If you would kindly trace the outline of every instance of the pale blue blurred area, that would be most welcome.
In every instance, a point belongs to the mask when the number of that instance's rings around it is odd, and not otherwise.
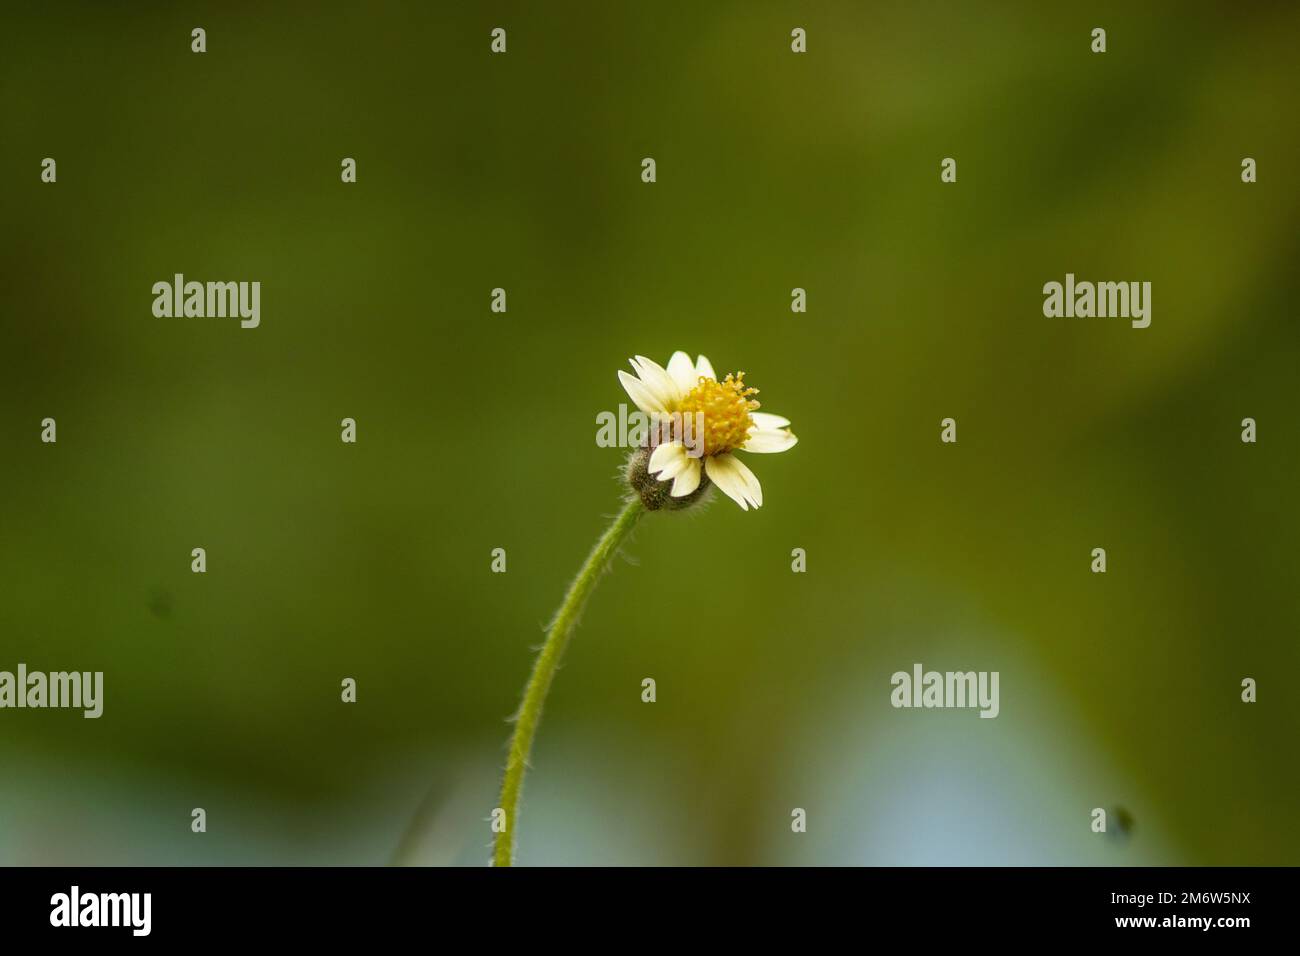
[[[1137,777],[1124,771],[1088,732],[1085,720],[1048,673],[1026,660],[1005,653],[991,656],[1000,669],[1000,715],[981,719],[977,709],[895,709],[886,703],[890,689],[886,679],[864,696],[856,685],[841,687],[796,735],[795,762],[772,786],[792,805],[808,811],[807,833],[791,833],[788,807],[775,806],[773,793],[766,794],[773,821],[766,850],[772,863],[814,865],[1176,865],[1190,862],[1171,836],[1158,802]],[[947,653],[924,663],[928,669],[944,669],[941,657],[961,661],[961,648],[950,645]],[[1107,811],[1107,832],[1092,833],[1094,807]],[[1127,809],[1135,824],[1127,835],[1116,818],[1116,807]],[[898,669],[912,672],[910,661]]]
[[[250,781],[220,781],[101,760],[72,763],[36,758],[0,748],[6,779],[0,794],[0,865],[104,866],[109,865],[445,865],[487,863],[489,795],[497,785],[497,770],[470,753],[454,759],[446,755],[412,754],[399,765],[382,765],[359,754],[349,755],[352,783],[329,798],[287,800],[279,793],[249,786]],[[415,812],[432,788],[433,813],[407,858],[397,854]],[[206,832],[191,831],[191,811],[198,806],[206,811]]]
[[[632,748],[608,728],[562,735],[540,749],[526,783],[517,849],[519,865],[708,865],[713,837],[708,831],[709,821],[695,813],[697,781],[691,778],[684,756],[662,746]]]
[[[488,866],[493,811],[501,769],[474,753],[449,762],[444,755],[412,754],[397,767],[356,762],[356,784],[332,800],[287,802],[270,793],[98,763],[74,767],[28,759],[0,750],[9,781],[0,793],[0,866],[45,865],[341,865]],[[707,862],[701,850],[709,840],[693,840],[688,797],[671,787],[671,755],[629,755],[612,748],[612,740],[597,738],[564,739],[546,748],[547,766],[529,782],[520,863],[615,865],[630,862],[669,865]],[[191,810],[198,806],[207,812],[207,832],[191,832]]]

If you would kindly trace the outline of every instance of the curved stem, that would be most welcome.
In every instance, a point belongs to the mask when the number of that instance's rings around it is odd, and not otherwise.
[[[563,653],[587,599],[621,543],[645,511],[638,497],[632,497],[595,545],[567,592],[559,609],[547,630],[545,639],[535,663],[516,716],[501,790],[500,809],[504,810],[505,830],[496,835],[493,858],[494,866],[511,866],[513,857],[518,807],[528,760],[543,706]]]

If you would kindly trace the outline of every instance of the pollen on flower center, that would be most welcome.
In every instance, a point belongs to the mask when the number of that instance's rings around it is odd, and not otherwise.
[[[701,376],[696,386],[687,393],[677,408],[681,415],[683,430],[698,441],[701,437],[691,430],[702,422],[703,455],[708,456],[721,454],[744,445],[754,424],[750,413],[760,407],[760,402],[749,397],[758,393],[757,389],[744,385],[744,372],[727,375],[723,382]]]

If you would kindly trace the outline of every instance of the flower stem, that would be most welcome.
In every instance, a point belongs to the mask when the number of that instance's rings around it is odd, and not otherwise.
[[[547,630],[545,640],[537,657],[516,716],[501,790],[500,807],[504,812],[505,830],[496,834],[493,858],[494,866],[511,866],[513,859],[519,802],[530,753],[544,703],[562,656],[587,599],[624,539],[645,511],[639,499],[633,496],[595,545],[567,592],[559,609]]]

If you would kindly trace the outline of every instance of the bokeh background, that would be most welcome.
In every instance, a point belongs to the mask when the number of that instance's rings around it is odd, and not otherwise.
[[[591,603],[549,701],[525,793],[520,862],[560,864],[1291,864],[1300,863],[1297,550],[1300,189],[1296,182],[1299,11],[1291,4],[747,3],[53,4],[5,9],[0,37],[0,594],[0,669],[105,671],[105,713],[0,710],[0,863],[485,864],[508,723],[545,622],[620,496],[621,452],[596,446],[596,414],[625,400],[614,375],[630,355],[699,351],[760,387],[766,409],[790,416],[801,443],[787,455],[754,457],[767,505],[748,515],[722,499],[701,514],[650,517]],[[1001,672],[1001,715],[891,709],[889,676],[913,665]],[[1043,318],[1041,286],[1069,271],[1083,279],[1152,281],[1152,324]],[[178,272],[198,280],[260,280],[262,325],[153,317],[151,285]],[[1112,810],[1111,833],[1089,832],[1093,806]],[[58,419],[58,445],[38,441],[43,417]],[[1107,574],[1089,573],[1091,548],[1108,549]],[[342,417],[357,418],[357,445],[339,442]],[[1092,27],[1108,29],[1108,53],[1089,52]],[[508,54],[488,52],[495,26],[508,29]],[[340,183],[341,158],[357,158],[358,183]],[[508,289],[508,314],[488,311],[495,286]],[[790,313],[793,287],[808,289],[808,314]],[[358,703],[340,703],[341,678],[358,680]],[[1244,416],[1259,421],[1258,444],[1239,441]],[[938,441],[945,416],[958,420],[958,444]],[[807,29],[809,53],[789,52],[794,26]],[[945,156],[958,159],[958,183],[938,181]],[[1258,184],[1239,181],[1244,156],[1258,160]],[[45,156],[58,160],[58,184],[38,180]],[[192,807],[208,811],[208,833],[190,833]],[[791,808],[807,809],[808,833],[791,833]],[[644,156],[658,160],[658,183],[639,181]],[[194,26],[207,29],[207,54],[189,52]],[[1259,681],[1258,703],[1238,699],[1245,676]],[[209,572],[190,573],[190,549],[202,546]],[[495,547],[507,549],[508,573],[489,572]],[[808,573],[790,572],[794,547],[807,549]],[[657,703],[640,701],[645,676],[657,679]]]

